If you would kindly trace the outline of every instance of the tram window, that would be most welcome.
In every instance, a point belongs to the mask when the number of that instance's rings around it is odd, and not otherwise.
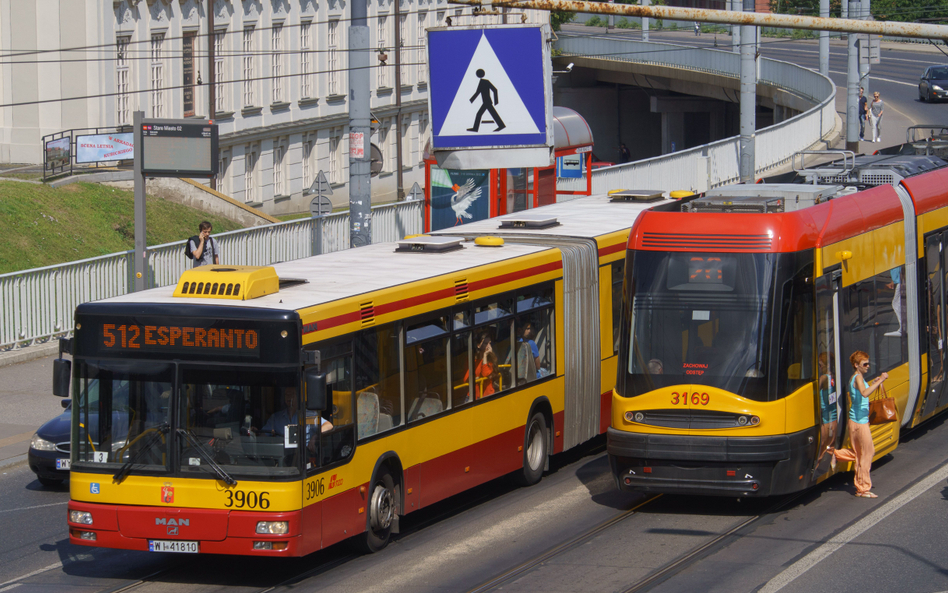
[[[620,337],[620,324],[622,304],[622,292],[624,277],[625,260],[620,260],[612,264],[612,321],[614,348],[614,354],[618,353]]]
[[[852,351],[861,350],[868,354],[873,374],[891,370],[907,361],[907,341],[901,323],[905,318],[905,300],[903,282],[903,268],[901,266],[850,286],[845,292],[843,311],[844,342],[847,360]]]
[[[813,380],[813,314],[814,310],[812,276],[812,264],[808,264],[798,271],[792,279],[785,283],[780,304],[780,344],[777,379],[786,383],[778,389],[778,394],[787,395]]]
[[[328,409],[321,413],[322,419],[318,418],[311,412],[307,412],[306,425],[306,439],[309,458],[307,469],[313,469],[344,460],[352,454],[355,434],[354,405],[352,394],[352,350],[350,340],[334,345],[320,348],[321,369],[326,375],[330,396]]]
[[[473,391],[469,374],[471,366],[471,332],[467,331],[453,335],[451,342],[451,363],[452,407],[456,408],[472,401]]]
[[[360,333],[357,337],[354,351],[355,365],[355,388],[357,400],[357,417],[359,438],[365,438],[401,425],[401,409],[398,333],[394,325]]]
[[[447,322],[446,318],[439,317],[409,327],[406,332],[406,344],[404,350],[406,408],[409,422],[419,420],[442,412],[447,406],[447,350],[448,334],[445,329]]]

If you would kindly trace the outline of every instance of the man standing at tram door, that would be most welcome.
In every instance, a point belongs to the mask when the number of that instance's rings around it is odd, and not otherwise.
[[[905,295],[904,286],[901,280],[901,267],[896,267],[890,271],[892,282],[886,284],[887,288],[893,289],[893,297],[891,305],[899,325],[898,330],[887,332],[883,335],[893,337],[902,337],[903,326]]]

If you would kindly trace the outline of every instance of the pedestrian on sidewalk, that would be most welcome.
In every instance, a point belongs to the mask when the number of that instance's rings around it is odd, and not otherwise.
[[[193,256],[193,267],[199,267],[205,265],[216,264],[220,264],[220,250],[217,241],[211,237],[212,225],[209,221],[202,221],[199,226],[199,234],[190,238],[188,247]]]
[[[873,92],[873,100],[869,107],[869,116],[873,138],[872,142],[881,142],[881,124],[884,108],[884,104],[880,97],[880,92]]]
[[[868,98],[864,96],[864,87],[860,86],[859,91],[858,107],[859,133],[859,141],[865,141],[865,125],[868,118]]]

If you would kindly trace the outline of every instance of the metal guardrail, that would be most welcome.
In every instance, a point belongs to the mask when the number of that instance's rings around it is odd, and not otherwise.
[[[132,279],[134,250],[94,258],[0,275],[0,350],[26,346],[68,334],[71,330],[74,311],[78,304],[126,294],[134,284]],[[220,245],[224,263],[235,265],[264,265],[313,256],[314,219],[303,219],[213,235]],[[407,235],[422,233],[422,200],[415,200],[372,207],[372,241],[377,242],[395,241]],[[148,276],[145,285],[149,288],[174,284],[191,263],[184,255],[184,240],[148,248],[146,253]],[[338,251],[349,248],[349,213],[340,212],[319,219],[322,229],[321,253]]]
[[[832,82],[818,73],[789,63],[762,58],[760,62],[760,82],[782,89],[814,103],[816,107],[783,122],[757,131],[755,138],[756,172],[766,172],[789,162],[795,152],[807,149],[824,137],[834,126],[836,89]],[[735,137],[694,148],[639,161],[598,169],[593,174],[593,193],[598,194],[622,187],[688,189],[697,192],[740,181],[740,139]],[[600,59],[641,63],[694,71],[708,72],[735,78],[740,76],[740,55],[733,52],[684,47],[668,44],[590,37],[576,37],[562,36],[555,45],[565,55],[594,56]]]
[[[127,293],[132,285],[134,250],[74,262],[0,275],[0,350],[26,346],[70,333],[76,305]],[[794,153],[810,147],[833,128],[835,115],[835,86],[819,74],[788,63],[762,59],[760,71],[762,81],[812,101],[817,107],[786,121],[756,132],[756,171],[766,171],[789,161]],[[655,158],[595,170],[592,174],[593,194],[620,187],[653,187],[702,191],[739,180],[739,139],[733,138]],[[729,52],[651,43],[605,39],[561,37],[557,47],[568,54],[590,55],[610,59],[641,62],[739,77],[739,55]],[[266,265],[313,255],[314,220],[304,219],[214,235],[220,244],[224,262],[235,265]],[[392,241],[423,231],[423,201],[411,201],[373,207],[372,242]],[[183,255],[183,240],[150,248],[147,252],[148,288],[173,284],[190,263]],[[349,248],[348,211],[321,218],[321,253]]]

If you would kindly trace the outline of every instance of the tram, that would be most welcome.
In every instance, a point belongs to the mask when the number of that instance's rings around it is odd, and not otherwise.
[[[262,267],[206,266],[184,271],[177,284],[78,306],[75,316],[71,371],[58,362],[57,395],[72,394],[73,423],[68,529],[73,544],[148,551],[298,557],[347,539],[369,553],[382,549],[399,529],[399,517],[507,473],[527,486],[540,480],[550,457],[606,431],[616,370],[619,306],[626,247],[631,226],[643,210],[675,203],[661,195],[627,195],[615,198],[591,197],[470,224],[449,233],[417,237]]]
[[[948,163],[923,142],[894,147],[869,156],[838,152],[834,161],[765,183],[726,186],[683,201],[675,210],[644,212],[633,228],[628,246],[617,379],[606,446],[617,486],[624,490],[739,497],[776,495],[806,489],[833,474],[827,449],[848,443],[846,387],[853,373],[848,356],[857,349],[868,353],[872,375],[887,371],[886,391],[898,402],[899,422],[871,427],[876,459],[891,452],[898,446],[901,427],[913,427],[948,408],[948,390],[944,384],[948,224]],[[847,471],[852,465],[840,463],[835,471]]]

